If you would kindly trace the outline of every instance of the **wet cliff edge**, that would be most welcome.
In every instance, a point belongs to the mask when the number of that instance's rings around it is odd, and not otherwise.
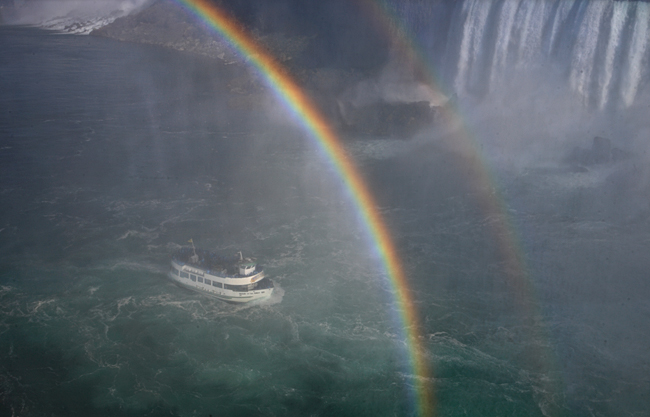
[[[283,66],[310,96],[333,125],[346,137],[385,137],[408,138],[435,122],[438,109],[427,101],[396,101],[379,98],[357,102],[349,94],[362,81],[374,77],[384,68],[388,55],[388,46],[370,37],[364,38],[348,33],[346,37],[356,38],[358,44],[337,52],[336,43],[347,39],[330,41],[324,38],[329,34],[315,26],[303,22],[303,27],[284,31],[265,23],[263,13],[259,13],[253,18],[242,17],[244,29]],[[113,22],[91,32],[91,36],[100,36],[123,41],[154,45],[206,58],[223,65],[246,66],[245,60],[210,28],[176,2],[169,0],[159,0],[136,13],[117,19]],[[269,92],[264,82],[249,71],[237,71],[240,75],[229,80],[228,85],[232,94],[229,100],[229,106],[240,108],[250,108],[261,102],[261,97]],[[369,49],[373,52],[357,53]],[[227,9],[227,3],[221,6]]]

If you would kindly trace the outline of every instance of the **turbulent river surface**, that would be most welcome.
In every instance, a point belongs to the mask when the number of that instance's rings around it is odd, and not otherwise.
[[[407,364],[398,315],[378,259],[341,183],[315,144],[270,97],[249,110],[230,105],[238,99],[227,84],[244,70],[164,50],[84,36],[61,35],[32,28],[0,27],[0,414],[20,416],[414,416],[413,371]],[[348,146],[377,198],[403,261],[422,326],[421,342],[430,368],[436,413],[441,416],[639,416],[647,413],[649,386],[650,303],[647,213],[640,209],[636,220],[615,221],[616,206],[603,215],[583,215],[599,205],[598,180],[626,168],[612,166],[588,171],[528,170],[502,182],[503,211],[510,215],[514,250],[523,254],[526,283],[506,280],[501,250],[494,243],[493,214],[487,213],[471,186],[471,175],[482,175],[423,137],[411,140],[357,139]],[[179,288],[166,277],[171,253],[191,239],[200,247],[257,257],[277,287],[271,300],[248,306],[234,306]]]

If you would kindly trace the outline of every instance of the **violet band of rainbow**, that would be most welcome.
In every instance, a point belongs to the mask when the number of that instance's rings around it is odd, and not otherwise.
[[[380,259],[388,280],[392,289],[393,301],[400,316],[401,325],[410,368],[414,375],[413,392],[417,415],[428,416],[433,414],[429,369],[420,340],[420,327],[417,314],[410,296],[407,279],[387,227],[378,210],[377,205],[361,175],[347,154],[339,139],[328,122],[318,109],[275,59],[263,49],[228,15],[213,4],[205,0],[176,0],[216,32],[256,70],[309,134],[326,158],[342,181]]]

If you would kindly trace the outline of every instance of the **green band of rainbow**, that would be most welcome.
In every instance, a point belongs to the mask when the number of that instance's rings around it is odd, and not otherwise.
[[[433,414],[432,396],[429,389],[429,371],[420,342],[418,318],[409,294],[407,280],[388,230],[378,211],[374,200],[362,177],[348,156],[340,141],[325,118],[280,65],[247,34],[231,17],[207,0],[177,0],[212,28],[254,67],[315,141],[318,147],[322,150],[349,192],[353,203],[375,246],[393,290],[394,301],[399,312],[409,358],[410,366],[414,374],[415,394],[417,411],[420,416],[428,416]]]

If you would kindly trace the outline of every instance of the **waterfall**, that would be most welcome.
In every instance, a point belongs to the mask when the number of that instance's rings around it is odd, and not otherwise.
[[[440,26],[440,16],[427,15],[425,6],[415,11],[414,0],[402,0],[410,5],[408,14],[401,16],[409,26],[415,27],[413,34],[421,45],[441,44],[430,40],[432,36],[445,39],[443,51],[430,49],[431,60],[442,75],[447,85],[458,95],[481,97],[503,88],[515,77],[522,77],[529,73],[553,73],[562,79],[568,89],[580,98],[585,105],[602,109],[612,106],[631,107],[643,89],[647,89],[650,80],[648,44],[650,40],[650,3],[638,1],[588,0],[466,0],[449,4],[447,17],[450,21],[448,27]],[[435,32],[430,29],[422,31],[422,20],[428,18],[442,29]],[[406,9],[396,5],[397,14]]]
[[[647,46],[649,41],[649,36],[648,29],[650,17],[650,4],[646,3],[636,3],[637,11],[629,54],[625,63],[622,87],[622,93],[624,102],[627,106],[631,105],[643,77],[647,80],[648,70]],[[643,60],[646,64],[645,69],[643,66]]]

